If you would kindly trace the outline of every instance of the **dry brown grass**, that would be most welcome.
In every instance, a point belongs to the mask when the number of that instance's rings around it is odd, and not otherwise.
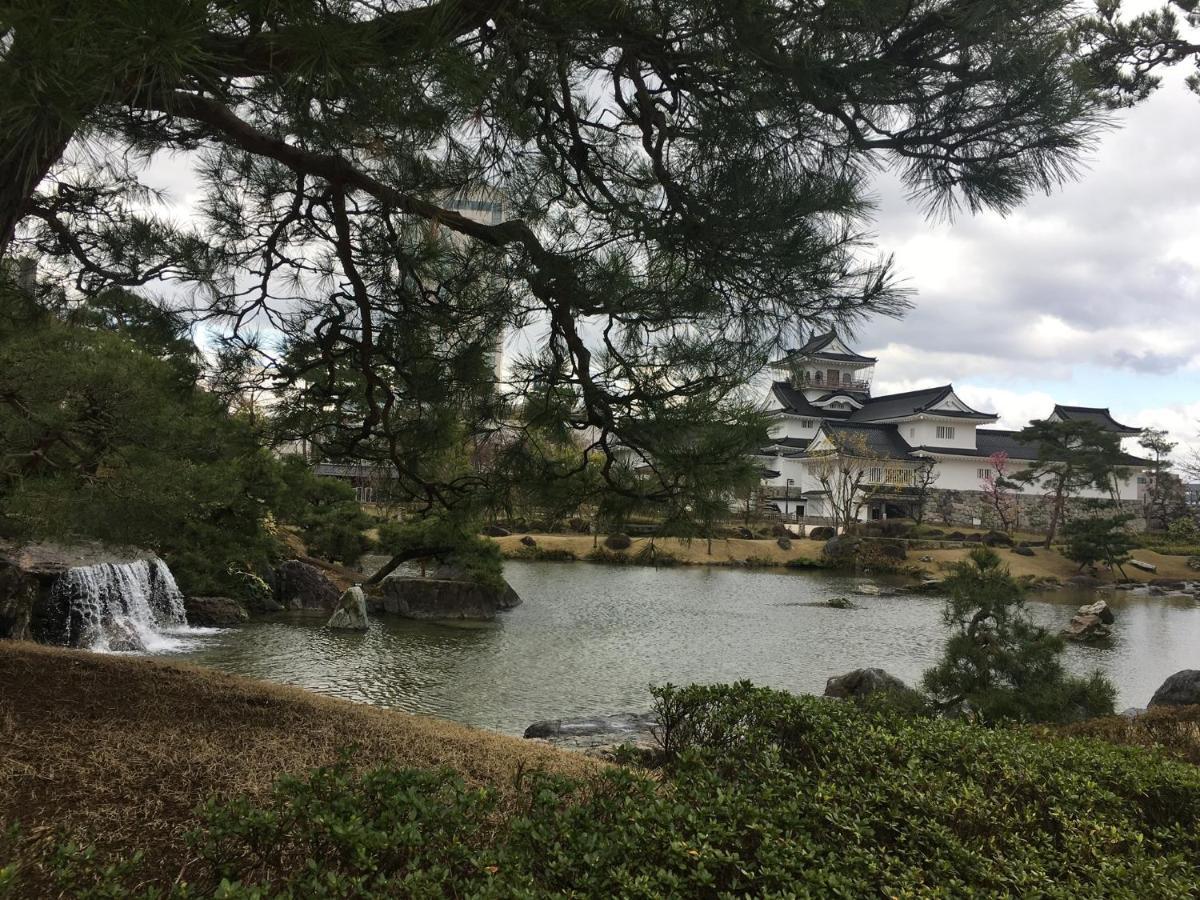
[[[713,539],[712,555],[708,555],[706,541],[698,539],[688,543],[674,538],[659,538],[655,542],[658,547],[671,553],[684,565],[729,565],[742,563],[748,559],[768,560],[782,566],[791,560],[802,559],[815,560],[820,558],[823,542],[801,538],[793,539],[791,550],[782,550],[774,539]],[[1000,549],[1001,557],[1015,576],[1054,577],[1062,581],[1078,573],[1078,565],[1055,551],[1046,551],[1038,546],[1033,557],[1025,557]],[[1162,577],[1184,579],[1196,577],[1196,572],[1187,568],[1187,557],[1163,555],[1149,550],[1133,550],[1133,558],[1157,565],[1157,573],[1146,573],[1127,565],[1125,571],[1130,579],[1143,582]],[[906,563],[932,573],[944,572],[949,565],[966,558],[971,548],[912,550]],[[534,534],[538,546],[547,549],[567,549],[582,560],[592,549],[593,537],[589,535],[563,534]],[[504,554],[519,554],[522,547],[519,534],[496,539]],[[628,554],[635,554],[648,542],[649,538],[635,538]],[[931,562],[921,562],[920,557],[929,557]]]
[[[164,875],[185,870],[190,861],[183,834],[196,825],[195,807],[208,796],[263,795],[282,773],[299,773],[338,761],[343,748],[356,747],[355,764],[366,768],[386,761],[401,766],[453,769],[469,782],[512,792],[520,773],[541,770],[582,778],[599,771],[600,763],[582,755],[450,723],[352,703],[198,668],[144,659],[120,658],[5,641],[0,642],[0,822],[19,822],[27,841],[48,841],[63,833],[105,849],[142,848]]]

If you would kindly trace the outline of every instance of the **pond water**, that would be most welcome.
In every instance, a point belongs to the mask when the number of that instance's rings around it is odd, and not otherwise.
[[[292,684],[336,696],[518,734],[538,719],[647,709],[649,684],[732,681],[740,679],[797,692],[822,693],[827,677],[865,666],[879,666],[914,684],[939,655],[944,639],[939,598],[853,595],[867,579],[816,572],[749,571],[702,567],[659,569],[578,563],[508,563],[505,574],[525,603],[490,623],[439,624],[375,618],[366,634],[333,633],[312,619],[259,622],[206,635],[176,657],[235,673]],[[1191,599],[1127,597],[1118,592],[1110,602],[1116,614],[1115,638],[1107,648],[1068,646],[1066,664],[1074,672],[1101,669],[1119,686],[1118,708],[1144,705],[1164,678],[1182,668],[1200,668],[1200,605]],[[1060,593],[1030,600],[1031,615],[1046,627],[1061,628],[1085,597]],[[849,595],[862,608],[842,611],[822,606],[829,597]]]

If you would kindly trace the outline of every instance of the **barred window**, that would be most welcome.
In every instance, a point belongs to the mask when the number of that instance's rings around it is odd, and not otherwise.
[[[938,439],[953,439],[955,436],[955,426],[949,426],[939,425],[936,429],[936,435]]]

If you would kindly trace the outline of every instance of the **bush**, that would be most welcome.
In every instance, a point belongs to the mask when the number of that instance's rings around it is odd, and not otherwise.
[[[570,548],[555,548],[536,546],[522,546],[516,549],[508,551],[505,555],[508,559],[531,561],[577,561],[577,555]]]
[[[204,827],[190,837],[199,859],[188,886],[164,884],[163,893],[193,897],[490,897],[945,896],[1178,897],[1194,895],[1200,852],[1200,768],[1089,740],[1065,740],[792,695],[745,684],[660,689],[655,692],[665,748],[656,777],[614,768],[586,785],[535,775],[523,781],[515,807],[502,805],[492,790],[471,788],[452,774],[383,768],[356,777],[345,766],[319,770],[305,779],[284,778],[264,802],[213,800],[203,810]],[[74,897],[107,880],[105,896],[125,896],[120,887],[139,884],[130,868],[62,864],[62,891]]]

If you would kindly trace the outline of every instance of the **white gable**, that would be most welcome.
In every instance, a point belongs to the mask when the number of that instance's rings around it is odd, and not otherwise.
[[[943,400],[929,408],[929,411],[943,411],[962,412],[969,413],[974,411],[965,403],[952,391]]]
[[[830,343],[823,347],[819,352],[826,353],[837,353],[851,355],[856,355],[852,350],[848,348],[840,338],[835,337]]]

